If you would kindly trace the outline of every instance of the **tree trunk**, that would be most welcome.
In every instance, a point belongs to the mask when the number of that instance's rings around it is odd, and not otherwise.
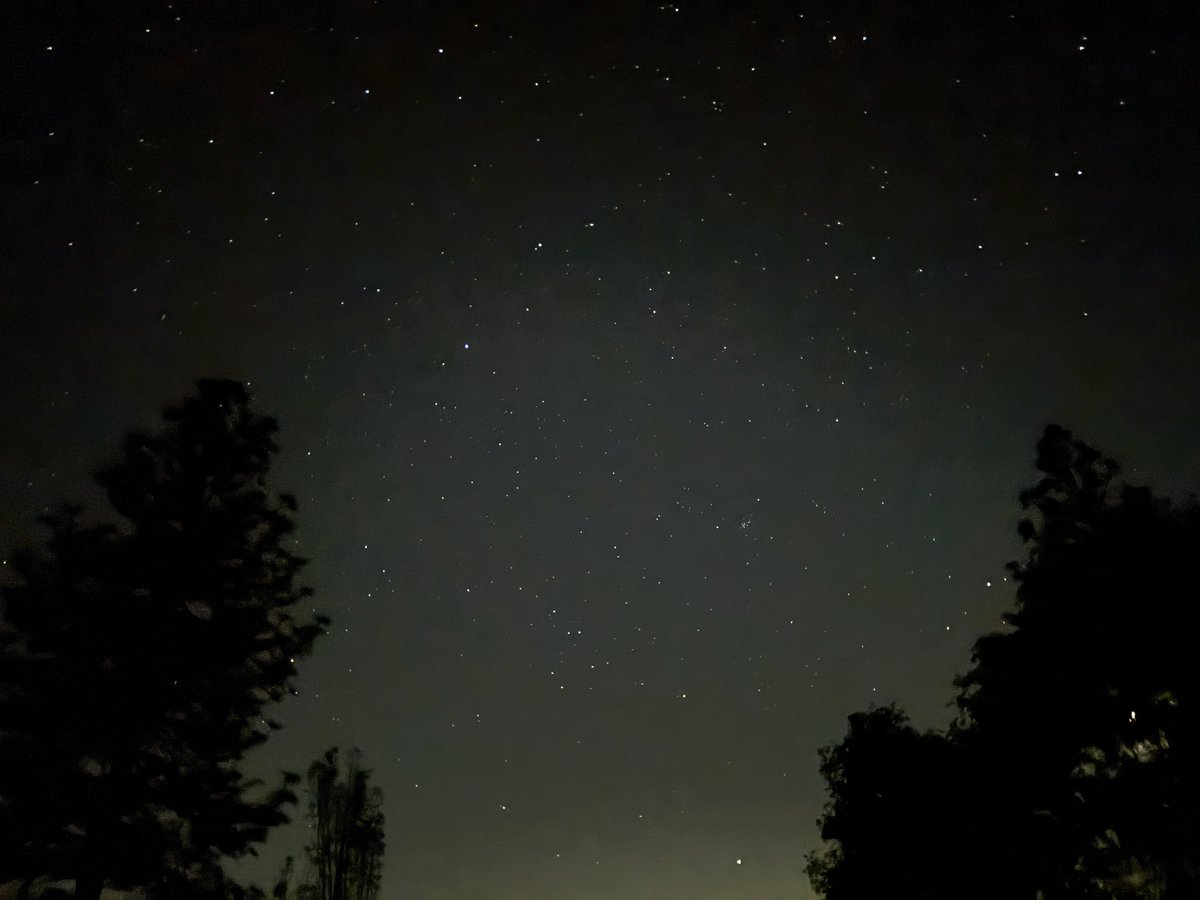
[[[75,888],[75,900],[99,900],[104,881],[103,875],[93,867],[88,867],[78,875]]]

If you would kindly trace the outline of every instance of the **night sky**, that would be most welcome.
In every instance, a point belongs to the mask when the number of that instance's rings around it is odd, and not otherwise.
[[[318,605],[334,619],[278,716],[286,725],[253,759],[253,771],[301,770],[330,745],[360,746],[388,800],[384,900],[808,899],[803,863],[824,797],[816,749],[841,738],[850,712],[896,700],[923,726],[948,724],[953,677],[1014,597],[1002,566],[1021,552],[1014,528],[1041,427],[1055,420],[1123,462],[1132,478],[1176,493],[1199,487],[1200,359],[1200,31],[1193,3],[666,3],[205,3],[182,0],[52,14],[37,2],[5,26],[0,172],[5,192],[0,266],[0,549],[31,538],[33,517],[64,498],[98,499],[88,473],[201,375],[240,378],[282,426],[275,485],[300,497],[299,544]],[[282,829],[238,876],[268,884],[305,834]]]

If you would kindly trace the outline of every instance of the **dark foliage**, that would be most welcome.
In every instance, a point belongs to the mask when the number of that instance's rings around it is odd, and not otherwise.
[[[1018,527],[1029,548],[1028,560],[1008,566],[1018,587],[1016,605],[1006,618],[1010,629],[977,640],[971,669],[958,679],[960,718],[946,734],[916,734],[893,708],[852,716],[850,732],[840,745],[822,751],[822,770],[832,795],[820,823],[829,847],[809,859],[810,879],[830,900],[893,891],[914,897],[1186,897],[1200,896],[1200,669],[1197,651],[1200,617],[1200,513],[1194,501],[1174,505],[1145,489],[1116,483],[1117,465],[1058,426],[1049,426],[1038,444],[1037,466],[1044,477],[1020,499],[1029,516]],[[920,789],[896,789],[906,779],[922,784]]]
[[[224,891],[219,859],[250,852],[272,826],[287,820],[281,808],[294,800],[295,775],[273,790],[245,780],[236,765],[248,750],[263,742],[276,724],[264,717],[264,707],[291,692],[297,658],[307,654],[326,621],[296,608],[309,594],[295,582],[304,561],[288,550],[296,503],[270,489],[267,477],[275,446],[276,422],[251,411],[246,388],[234,381],[202,380],[195,395],[164,411],[165,425],[159,433],[127,436],[119,459],[96,474],[116,516],[110,523],[92,524],[79,508],[67,507],[44,520],[51,533],[44,549],[17,559],[17,583],[4,591],[4,627],[0,660],[0,847],[0,880],[42,874],[77,879],[76,896],[95,899],[103,886],[146,888],[163,897]]]
[[[900,710],[890,705],[850,716],[848,734],[841,744],[821,749],[821,771],[833,795],[821,821],[821,837],[835,846],[826,853],[809,857],[808,872],[814,887],[830,898],[901,896],[915,898],[989,897],[976,875],[984,857],[976,849],[987,845],[980,831],[986,825],[970,815],[980,800],[963,748],[940,733],[917,733]]]

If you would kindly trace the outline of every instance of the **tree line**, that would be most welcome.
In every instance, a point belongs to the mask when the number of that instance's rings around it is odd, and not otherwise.
[[[306,561],[293,552],[296,500],[269,483],[278,424],[252,410],[245,386],[227,380],[200,380],[193,395],[165,410],[159,431],[129,433],[116,460],[95,472],[109,505],[107,519],[67,505],[47,515],[45,546],[16,554],[0,595],[0,883],[19,880],[27,897],[36,885],[71,882],[76,899],[97,900],[103,888],[136,889],[149,900],[255,900],[266,893],[230,882],[221,863],[254,852],[297,799],[302,776],[285,772],[271,785],[244,777],[242,759],[279,727],[269,709],[296,689],[297,666],[329,624],[298,579]],[[844,740],[820,751],[829,798],[818,824],[825,845],[807,858],[809,880],[827,900],[881,896],[916,898],[1171,898],[1200,896],[1200,637],[1200,507],[1193,497],[1178,503],[1122,481],[1118,465],[1059,426],[1048,426],[1036,448],[1040,481],[1020,496],[1027,558],[1008,565],[1018,590],[1004,630],[977,639],[970,669],[955,681],[957,716],[947,729],[918,731],[895,704],[853,714]],[[299,876],[291,859],[272,890],[272,900],[377,900],[384,852],[383,797],[355,749],[343,760],[334,747],[310,766],[306,780],[311,837]]]
[[[1200,510],[1194,498],[1177,503],[1120,480],[1118,465],[1059,426],[1048,426],[1037,446],[1038,483],[1019,497],[1026,515],[1017,527],[1029,550],[1026,560],[1008,565],[1017,586],[1015,605],[1005,616],[1007,629],[978,638],[969,670],[955,680],[957,715],[947,730],[917,731],[895,704],[853,714],[843,741],[822,749],[819,762],[830,796],[818,824],[825,845],[807,857],[809,881],[828,900],[882,896],[914,898],[1191,898],[1200,896],[1200,590]]]
[[[296,689],[297,666],[329,624],[298,579],[306,561],[292,551],[297,501],[272,487],[268,472],[277,452],[275,420],[252,410],[246,386],[230,380],[198,380],[195,393],[165,410],[161,430],[128,434],[117,458],[94,473],[108,501],[107,518],[67,504],[41,519],[48,532],[44,547],[17,553],[0,597],[0,883],[20,880],[23,897],[37,884],[70,882],[78,900],[97,900],[103,888],[138,890],[149,900],[212,900],[256,896],[225,877],[221,861],[256,853],[271,828],[285,822],[301,776],[285,772],[271,785],[242,774],[241,761],[280,727],[268,710]],[[291,892],[312,900],[373,900],[378,892],[383,852],[382,793],[371,787],[355,750],[343,775],[335,748],[313,764],[307,775],[314,840],[308,849],[316,880]]]

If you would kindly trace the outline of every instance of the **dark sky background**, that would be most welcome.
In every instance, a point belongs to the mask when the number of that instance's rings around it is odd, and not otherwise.
[[[177,3],[29,6],[5,25],[0,286],[0,548],[28,540],[36,513],[63,498],[95,499],[86,478],[129,426],[147,425],[199,375],[241,378],[282,425],[277,485],[300,495],[300,542],[318,604],[334,618],[254,769],[303,768],[331,744],[360,746],[388,800],[384,899],[810,898],[802,867],[824,796],[816,749],[841,738],[848,713],[895,699],[923,726],[949,722],[952,679],[1013,597],[1002,564],[1018,555],[1016,493],[1033,482],[1033,445],[1046,421],[1058,421],[1125,463],[1133,478],[1172,492],[1195,489],[1200,429],[1198,16],[1192,3],[603,3]],[[242,875],[267,883],[304,833],[281,830]]]

